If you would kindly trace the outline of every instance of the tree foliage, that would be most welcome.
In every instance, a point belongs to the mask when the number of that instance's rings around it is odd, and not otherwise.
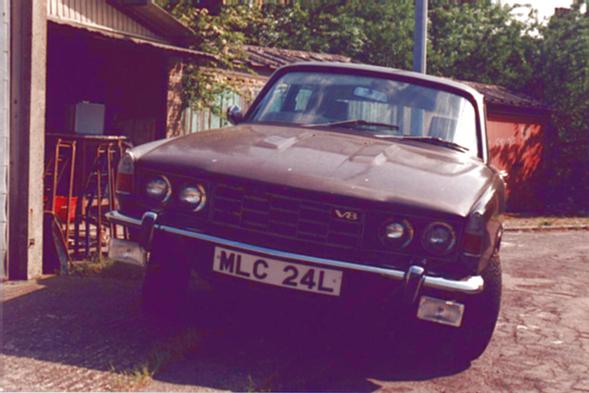
[[[540,77],[542,84],[542,97],[554,110],[554,122],[562,139],[567,141],[583,139],[589,143],[589,14],[582,14],[578,8],[564,15],[555,15],[542,31],[541,54],[538,62]]]
[[[257,31],[247,36],[248,43],[258,45],[347,55],[361,62],[401,68],[406,68],[411,62],[413,15],[413,0],[375,1],[350,0],[346,1],[328,0],[297,1],[287,6],[269,4],[264,6],[261,11],[266,22],[263,26],[259,25]]]
[[[250,44],[348,55],[358,62],[405,69],[411,69],[412,60],[414,20],[414,0],[385,0],[375,1],[347,0],[316,0],[295,2],[289,5],[265,5],[258,13],[257,26],[245,33],[245,39]],[[533,13],[529,11],[528,23],[515,19],[511,13],[513,7],[500,5],[488,0],[469,2],[459,2],[452,0],[430,0],[428,56],[428,72],[453,78],[501,84],[521,89],[535,77],[534,63],[538,50],[538,38],[531,34],[538,26]]]
[[[542,30],[543,39],[541,43],[537,69],[541,87],[540,94],[543,99],[552,109],[552,123],[558,132],[551,146],[552,156],[551,168],[555,175],[550,177],[555,201],[568,203],[573,206],[583,206],[589,212],[588,196],[589,192],[589,21],[589,13],[581,14],[579,7],[575,7],[572,12],[562,15],[554,15]]]
[[[464,80],[503,85],[518,90],[533,82],[538,49],[538,38],[532,34],[538,27],[534,12],[529,11],[527,23],[514,18],[512,12],[515,7],[483,1],[461,4],[448,0],[436,0],[431,2],[429,30],[430,44],[428,68],[430,73]]]
[[[248,30],[257,22],[256,17],[262,15],[258,13],[250,13],[249,7],[243,6],[224,7],[217,15],[212,15],[207,8],[199,7],[199,0],[158,0],[159,4],[195,32],[190,44],[191,48],[205,53],[215,58],[201,59],[195,63],[186,63],[183,75],[183,84],[184,102],[195,109],[212,109],[214,113],[220,114],[219,96],[229,90],[238,91],[238,82],[221,73],[210,71],[218,68],[233,70],[248,71],[244,61],[245,55],[243,48]]]

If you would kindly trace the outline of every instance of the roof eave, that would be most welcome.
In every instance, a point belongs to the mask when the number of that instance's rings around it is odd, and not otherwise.
[[[521,105],[515,105],[503,103],[499,103],[495,102],[485,99],[485,103],[489,110],[495,114],[512,115],[524,115],[540,117],[549,117],[553,110],[548,107],[544,106],[536,106],[536,107]]]
[[[97,26],[92,26],[54,18],[48,18],[48,22],[52,25],[59,26],[63,28],[75,29],[76,32],[83,32],[97,37],[106,38],[128,43],[134,44],[140,47],[150,48],[163,51],[170,54],[184,59],[187,61],[217,61],[217,58],[213,55],[184,47],[172,45],[147,39],[143,37],[134,36],[109,30],[103,29]]]
[[[150,29],[168,39],[176,44],[185,44],[189,42],[194,35],[196,33],[167,11],[158,5],[152,0],[148,0],[146,4],[136,5],[124,5],[121,0],[108,0],[106,1],[123,12],[136,19]]]

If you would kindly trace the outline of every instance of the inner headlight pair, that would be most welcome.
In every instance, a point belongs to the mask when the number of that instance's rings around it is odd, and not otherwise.
[[[198,211],[205,207],[206,201],[206,194],[204,186],[201,184],[187,185],[183,186],[178,194],[178,200],[180,203],[194,211]],[[146,182],[145,191],[145,195],[150,199],[159,203],[164,204],[168,202],[172,194],[172,188],[168,179],[164,176],[158,176]]]
[[[445,255],[452,251],[456,242],[456,236],[452,227],[446,223],[440,222],[434,222],[427,226],[422,238],[422,246],[430,253],[438,255]]]
[[[201,184],[194,185],[187,185],[182,188],[178,197],[179,201],[194,211],[199,211],[205,207],[206,201],[206,194],[204,186]]]
[[[385,243],[399,248],[404,248],[410,243],[413,238],[414,232],[412,225],[406,220],[399,220],[397,221],[392,221],[384,225],[384,227],[382,236]]]
[[[445,255],[452,251],[456,242],[456,236],[452,227],[446,223],[440,222],[433,222],[427,226],[423,233],[421,241],[423,248],[431,254],[440,255]],[[384,243],[399,248],[403,248],[409,245],[413,239],[414,235],[414,230],[411,224],[406,220],[395,220],[384,225],[381,235]]]

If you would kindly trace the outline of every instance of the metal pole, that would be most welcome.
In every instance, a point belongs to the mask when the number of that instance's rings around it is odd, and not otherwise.
[[[10,66],[10,0],[0,0],[0,279],[7,278],[6,264],[8,253],[8,237],[9,233],[8,228],[9,223],[8,210],[9,157],[10,135]]]
[[[425,74],[426,70],[427,15],[428,4],[427,0],[415,0],[415,18],[414,41],[413,71]],[[411,135],[418,136],[424,135],[424,111],[416,107],[411,109],[411,122],[410,131]]]
[[[428,2],[427,0],[415,0],[415,19],[414,42],[413,70],[416,72],[426,73],[427,26]]]

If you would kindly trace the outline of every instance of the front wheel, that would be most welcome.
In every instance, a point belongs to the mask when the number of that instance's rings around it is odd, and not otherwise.
[[[494,255],[488,266],[482,274],[485,284],[483,292],[468,300],[465,305],[466,309],[464,317],[463,326],[454,332],[453,348],[454,356],[458,361],[469,362],[481,356],[486,349],[492,337],[496,323],[498,319],[500,310],[502,286],[502,277],[500,260],[499,255]]]

